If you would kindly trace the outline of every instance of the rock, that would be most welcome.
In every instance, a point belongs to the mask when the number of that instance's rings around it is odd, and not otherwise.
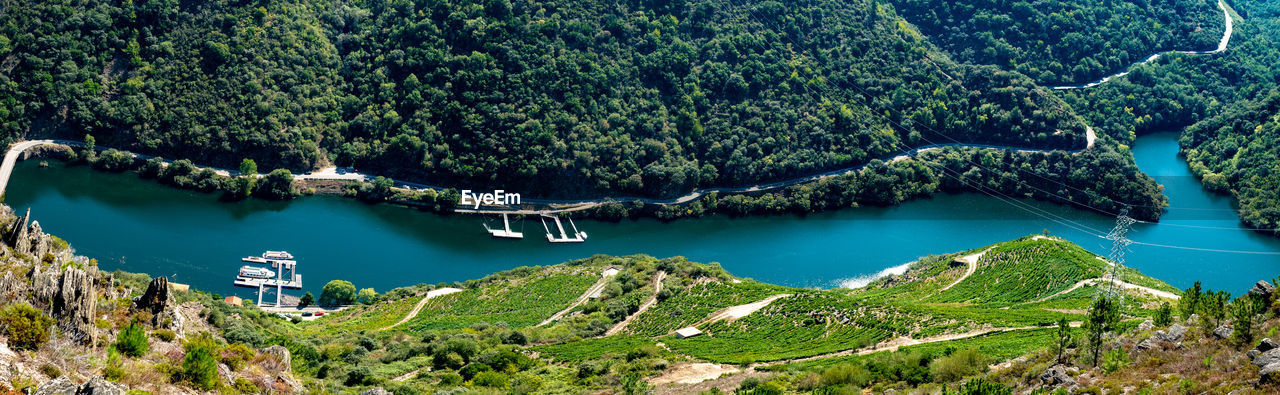
[[[6,271],[3,277],[0,277],[0,305],[8,304],[23,298],[27,295],[27,288],[25,279],[21,279]],[[0,251],[5,250],[0,247]]]
[[[1148,350],[1154,348],[1158,346],[1157,342],[1150,338],[1148,338],[1140,342],[1135,346],[1137,350]]]
[[[1259,372],[1260,382],[1264,384],[1268,384],[1280,382],[1280,362],[1275,362],[1262,367]]]
[[[1270,297],[1275,290],[1275,286],[1267,281],[1263,280],[1258,282],[1248,291],[1250,295],[1251,294],[1266,297]]]
[[[102,376],[96,376],[80,387],[77,395],[125,395],[128,389],[121,385],[107,381]]]
[[[1251,349],[1253,350],[1249,350],[1246,354],[1247,358],[1251,360],[1261,354],[1261,352],[1255,349]]]
[[[49,381],[40,385],[33,395],[76,395],[79,390],[79,386],[74,383],[69,379],[64,376]]]
[[[217,367],[217,371],[219,376],[224,382],[228,386],[234,386],[234,382],[235,378],[231,370],[227,365],[223,363],[219,363]]]
[[[97,295],[91,279],[85,271],[74,267],[68,267],[62,274],[61,278],[60,291],[53,306],[53,315],[58,318],[60,328],[73,340],[85,345],[95,345],[97,329],[94,321],[96,310]]]
[[[1280,344],[1278,344],[1270,338],[1263,338],[1255,349],[1261,352],[1265,352],[1273,349],[1280,348]]]
[[[1266,366],[1280,361],[1280,349],[1272,349],[1255,356],[1252,360],[1253,364],[1260,367]]]
[[[1214,337],[1220,340],[1228,338],[1233,333],[1233,329],[1224,325],[1220,325],[1212,333]]]
[[[1047,369],[1039,378],[1045,386],[1059,387],[1064,386],[1070,387],[1076,384],[1075,380],[1068,375],[1065,368],[1060,363]]]
[[[1186,325],[1193,325],[1199,321],[1199,315],[1194,313],[1190,315],[1186,321]]]
[[[1138,328],[1139,331],[1147,331],[1153,329],[1154,325],[1152,320],[1146,320],[1139,325]]]
[[[30,244],[28,234],[28,226],[30,215],[30,208],[28,208],[25,215],[21,216],[14,221],[7,233],[6,243],[13,248],[15,252],[26,253],[30,250]]]
[[[1187,330],[1187,328],[1179,324],[1175,324],[1169,327],[1168,334],[1171,342],[1177,342],[1182,341]]]
[[[360,395],[393,395],[392,393],[386,390],[381,387],[375,387],[360,393]]]
[[[177,310],[177,304],[167,282],[167,278],[162,276],[152,280],[143,294],[134,300],[134,308],[140,310],[147,311],[152,314],[152,323],[155,327],[173,330],[181,336],[184,318]]]
[[[281,361],[282,366],[280,368],[281,372],[291,372],[291,355],[288,349],[279,345],[274,345],[269,347],[268,347],[261,350],[262,353],[272,355]]]

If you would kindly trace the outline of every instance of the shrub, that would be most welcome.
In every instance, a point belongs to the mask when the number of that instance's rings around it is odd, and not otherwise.
[[[103,377],[109,381],[116,382],[125,376],[126,372],[123,367],[123,359],[118,352],[113,348],[109,348],[107,361],[103,369]]]
[[[240,377],[235,379],[233,388],[238,392],[244,394],[255,394],[261,392],[257,385],[250,381],[242,377]]]
[[[822,372],[819,379],[820,384],[824,386],[836,386],[848,384],[862,385],[870,381],[870,374],[860,366],[849,364],[841,364],[832,367]]]
[[[149,349],[149,346],[145,328],[139,325],[135,319],[123,329],[118,336],[115,346],[117,350],[126,355],[134,357],[139,357],[146,354]]]
[[[1168,302],[1162,302],[1160,306],[1157,310],[1154,319],[1155,326],[1162,327],[1169,326],[1172,322],[1172,308]]]
[[[254,357],[255,351],[244,344],[240,343],[233,343],[224,348],[220,354],[222,362],[226,364],[231,370],[237,370],[247,361]]]
[[[299,307],[304,308],[309,306],[315,303],[314,297],[312,293],[308,291],[301,297],[299,303]]]
[[[961,395],[998,395],[1013,394],[1013,389],[997,382],[988,381],[982,378],[975,378],[969,380],[959,387],[957,393]]]
[[[458,385],[462,384],[464,380],[460,375],[453,373],[447,373],[440,376],[439,386],[449,386]]]
[[[985,356],[972,347],[967,349],[954,352],[950,355],[939,358],[930,363],[930,371],[935,381],[942,382],[952,382],[981,372],[987,365]]]
[[[210,390],[216,386],[218,377],[216,356],[219,350],[218,344],[206,334],[202,335],[187,341],[184,345],[185,355],[183,359],[181,369],[176,372],[178,381],[184,381],[190,383],[195,389]]]
[[[1102,369],[1108,373],[1112,373],[1129,365],[1129,357],[1126,351],[1122,348],[1117,348],[1108,352],[1103,356]]]
[[[489,365],[477,363],[473,363],[466,366],[459,370],[459,374],[466,380],[471,380],[480,373],[494,370]]]
[[[50,364],[42,364],[39,368],[42,374],[51,378],[57,378],[63,375],[62,374],[61,370],[55,366]]]
[[[3,329],[11,347],[21,350],[34,350],[49,339],[50,327],[56,322],[43,312],[26,303],[17,303],[6,306],[0,310],[0,325]]]
[[[509,379],[508,379],[507,375],[497,372],[491,371],[484,371],[476,374],[472,382],[476,385],[485,387],[500,388],[505,388],[508,384]]]
[[[168,342],[172,341],[176,338],[176,334],[174,331],[167,329],[156,329],[151,334],[163,341]]]

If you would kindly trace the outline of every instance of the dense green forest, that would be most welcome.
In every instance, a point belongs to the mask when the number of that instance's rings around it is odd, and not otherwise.
[[[1073,1],[1049,0],[1025,1],[987,0],[973,1],[891,0],[901,14],[937,44],[952,53],[957,60],[997,66],[1022,73],[1045,85],[1057,85],[1089,82],[1123,69],[1157,51],[1174,50],[1206,50],[1215,48],[1225,28],[1221,12],[1216,6],[1216,0],[1157,0],[1151,1],[1105,0]]]
[[[1174,55],[1136,69],[1128,76],[1091,89],[1068,92],[1064,97],[1093,127],[1125,144],[1132,144],[1137,134],[1187,127],[1180,142],[1194,173],[1202,177],[1207,188],[1232,195],[1238,199],[1242,221],[1253,227],[1275,229],[1280,228],[1280,217],[1275,208],[1280,202],[1276,196],[1276,143],[1280,130],[1266,125],[1273,124],[1276,112],[1274,91],[1280,88],[1280,44],[1280,4],[1264,1],[1242,0],[1231,3],[1241,19],[1236,23],[1234,36],[1226,52],[1208,56]]]
[[[102,145],[231,167],[250,156],[264,168],[308,169],[324,164],[350,165],[404,179],[477,187],[496,186],[547,196],[610,192],[662,196],[706,185],[739,185],[857,164],[930,141],[958,141],[1056,148],[1083,146],[1083,125],[1059,99],[1020,74],[950,62],[890,9],[872,1],[751,2],[731,4],[711,0],[666,2],[404,1],[305,2],[301,0],[181,2],[160,0],[86,3],[65,0],[10,5],[0,21],[0,96],[5,137],[94,134]]]

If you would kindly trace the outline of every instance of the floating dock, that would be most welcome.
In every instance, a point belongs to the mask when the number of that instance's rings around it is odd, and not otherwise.
[[[488,224],[483,225],[493,238],[500,238],[523,239],[523,232],[516,232],[512,231],[509,221],[508,213],[502,213],[504,227],[501,229],[495,229],[489,228]]]
[[[269,287],[279,287],[293,289],[302,289],[302,275],[296,274],[289,279],[269,279],[253,278],[237,276],[234,285],[244,287],[259,288],[260,286]]]
[[[573,230],[572,237],[568,234],[559,217],[551,215],[542,215],[542,221],[548,242],[555,243],[583,243],[587,237],[586,232],[578,231],[571,218],[568,219],[571,227]],[[550,218],[554,221],[559,233],[558,239],[548,227],[546,222],[546,218]]]

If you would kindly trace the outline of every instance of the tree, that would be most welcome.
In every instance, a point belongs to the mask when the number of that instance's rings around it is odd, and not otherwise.
[[[1058,322],[1056,334],[1055,351],[1056,356],[1055,361],[1058,363],[1062,363],[1063,357],[1065,351],[1072,341],[1072,335],[1070,326],[1066,318],[1060,318]]]
[[[126,355],[134,357],[139,357],[145,355],[149,348],[148,340],[145,328],[137,323],[137,320],[133,320],[124,328],[123,328],[118,336],[115,346],[117,350]]]
[[[219,352],[219,347],[216,341],[205,332],[184,343],[185,353],[181,367],[177,375],[180,380],[188,382],[197,389],[210,390],[216,387],[218,377],[216,356]]]
[[[89,134],[85,134],[83,141],[84,149],[88,152],[93,152],[96,147],[96,140],[93,136]]]
[[[304,308],[311,305],[315,303],[314,297],[312,293],[308,291],[300,298],[299,305],[300,308]]]
[[[297,192],[293,184],[293,175],[288,169],[276,169],[270,173],[261,181],[261,185],[256,190],[262,195],[273,198],[280,199],[288,199],[296,196]]]
[[[364,288],[359,291],[356,299],[359,303],[364,304],[370,304],[375,302],[378,296],[377,292],[372,288]]]
[[[1160,327],[1169,326],[1172,322],[1172,310],[1170,305],[1167,301],[1161,303],[1160,307],[1156,311],[1154,319],[1154,324]]]
[[[1245,294],[1235,300],[1232,306],[1233,329],[1230,338],[1232,342],[1238,346],[1252,346],[1256,334],[1253,329],[1255,318],[1259,313],[1265,311],[1265,299],[1260,296],[1252,294]]]
[[[344,280],[332,280],[322,288],[322,293],[319,299],[319,304],[323,306],[329,306],[348,305],[353,303],[356,299],[356,289],[352,283]]]
[[[1119,310],[1117,301],[1109,297],[1102,297],[1095,300],[1091,306],[1087,319],[1084,323],[1084,326],[1088,336],[1089,346],[1091,350],[1092,364],[1097,366],[1101,351],[1104,334],[1115,329],[1115,325],[1119,320]]]
[[[239,166],[239,172],[240,176],[252,177],[257,175],[258,169],[256,162],[252,159],[248,158],[243,158]]]
[[[19,350],[34,350],[49,339],[50,327],[56,322],[43,312],[25,303],[15,303],[0,309],[0,326],[4,331],[10,345]]]
[[[1201,283],[1197,280],[1192,287],[1184,291],[1182,297],[1179,301],[1179,307],[1183,320],[1189,319],[1191,315],[1196,314],[1201,301],[1202,291]]]

